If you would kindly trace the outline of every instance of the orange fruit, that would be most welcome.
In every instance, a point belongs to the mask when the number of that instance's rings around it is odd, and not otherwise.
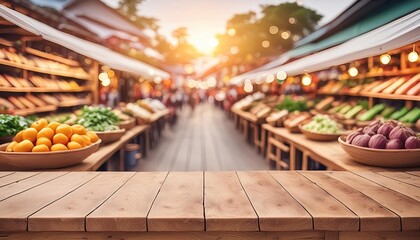
[[[55,131],[56,134],[61,133],[65,135],[69,139],[70,139],[72,134],[73,134],[72,129],[69,125],[65,124],[61,124],[58,126],[57,127]]]
[[[94,143],[98,141],[99,139],[99,138],[96,133],[92,132],[93,131],[88,131],[86,134],[90,139],[92,143]]]
[[[85,135],[86,134],[86,130],[85,127],[79,124],[75,124],[77,125],[72,125],[71,128],[72,128],[73,134]]]
[[[15,141],[11,142],[8,146],[7,145],[6,152],[13,152],[13,148],[19,143]]]
[[[37,139],[37,135],[38,131],[34,128],[30,127],[32,128],[28,128],[24,130],[23,129],[22,136],[22,140],[28,140],[32,142],[33,143],[35,143]]]
[[[80,144],[78,142],[74,142],[72,141],[67,144],[67,148],[70,150],[76,149],[80,149],[82,148]]]
[[[34,147],[33,143],[29,140],[24,140],[14,146],[13,151],[16,152],[30,152],[33,148]]]
[[[13,140],[17,142],[21,142],[23,139],[22,138],[22,134],[24,130],[22,130],[16,134]]]
[[[42,138],[38,138],[36,142],[37,147],[39,145],[46,145],[49,149],[52,145],[52,144],[51,140],[45,137],[40,137]]]
[[[62,133],[57,133],[55,136],[54,134],[53,141],[54,146],[55,144],[59,144],[59,143],[64,145],[68,145],[67,144],[69,140],[67,136]]]
[[[68,150],[66,146],[60,143],[52,145],[51,149],[49,150],[54,151],[61,151]]]
[[[38,145],[34,147],[33,146],[32,152],[48,152],[50,151],[49,147],[43,144],[39,145]]]
[[[86,147],[86,144],[84,139],[81,135],[77,134],[73,134],[70,141],[73,142],[75,142],[79,143],[82,148]]]
[[[83,139],[84,139],[85,143],[87,146],[91,145],[91,141],[89,137],[85,135],[82,135]]]
[[[48,124],[47,127],[50,128],[55,132],[56,128],[61,124],[57,122],[52,122]]]
[[[37,133],[37,138],[40,139],[38,138],[43,138],[43,137],[51,140],[52,139],[54,135],[54,131],[50,128],[46,127],[42,129]]]
[[[40,130],[48,125],[48,121],[46,119],[42,118],[32,123],[31,128],[35,128],[37,131],[41,131]]]

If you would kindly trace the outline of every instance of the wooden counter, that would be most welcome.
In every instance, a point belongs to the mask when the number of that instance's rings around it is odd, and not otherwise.
[[[261,138],[261,123],[265,122],[265,118],[259,118],[255,115],[249,112],[239,109],[235,108],[231,108],[231,112],[233,113],[234,117],[235,125],[242,130],[245,140],[247,141],[251,140],[251,142],[255,147],[257,151],[265,152],[264,151],[264,144]],[[251,136],[250,129],[252,132],[252,138]]]
[[[290,170],[296,170],[296,149],[304,152],[316,161],[326,166],[331,170],[365,171],[399,171],[402,169],[388,168],[382,168],[361,164],[353,160],[341,147],[338,141],[324,142],[315,141],[307,139],[303,134],[297,133],[290,133],[286,128],[277,128],[267,124],[263,124],[262,128],[270,134],[278,137],[281,141],[290,145]],[[415,170],[420,170],[420,168],[409,168]]]
[[[255,172],[101,172],[0,172],[0,236],[4,239],[26,239],[34,237],[55,239],[74,238],[101,238],[192,239],[357,239],[417,239],[420,234],[420,172],[360,172],[263,171]]]

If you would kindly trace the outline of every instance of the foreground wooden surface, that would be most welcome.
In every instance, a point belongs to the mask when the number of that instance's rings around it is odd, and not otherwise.
[[[312,239],[354,239],[360,237],[367,239],[417,239],[420,234],[420,172],[362,172],[266,171],[248,172],[30,172],[0,172],[0,237],[7,238],[49,237],[54,239],[67,238],[112,238],[185,239],[197,238],[208,239]]]

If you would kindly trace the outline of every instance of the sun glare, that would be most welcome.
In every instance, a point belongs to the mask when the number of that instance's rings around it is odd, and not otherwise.
[[[189,37],[189,41],[197,48],[197,50],[205,54],[211,54],[218,45],[219,43],[218,39],[217,39],[213,36],[207,36],[209,35],[203,36],[195,36],[193,35]]]

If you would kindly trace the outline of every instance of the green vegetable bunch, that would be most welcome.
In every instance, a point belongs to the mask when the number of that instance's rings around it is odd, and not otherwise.
[[[21,116],[17,116],[4,114],[0,114],[0,137],[5,136],[9,136],[17,134],[20,131],[29,127],[31,122],[27,119]]]
[[[80,117],[77,123],[83,125],[87,130],[92,131],[99,131],[99,132],[116,130],[119,129],[118,124],[120,121],[119,117],[115,113],[114,114],[110,108],[100,107],[84,106]]]
[[[312,121],[307,124],[303,126],[304,129],[311,132],[329,134],[334,134],[342,132],[337,122],[333,120],[327,115],[316,115],[312,120]]]
[[[298,111],[307,111],[308,109],[308,107],[305,100],[300,100],[294,101],[290,96],[286,96],[283,101],[283,102],[277,105],[276,106],[277,109],[281,110],[285,109],[289,111],[289,112]]]

